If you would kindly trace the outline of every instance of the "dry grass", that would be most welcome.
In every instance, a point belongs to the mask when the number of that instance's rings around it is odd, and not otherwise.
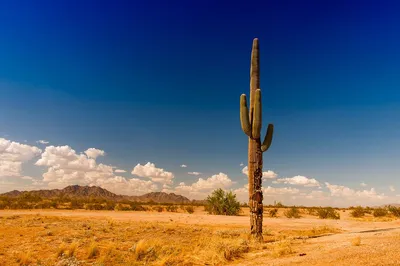
[[[98,247],[97,243],[93,241],[88,248],[87,254],[87,258],[90,259],[94,258],[98,256],[100,252]]]
[[[353,246],[360,246],[361,244],[361,237],[359,236],[356,237],[351,240],[352,247]]]
[[[280,241],[273,244],[272,247],[272,251],[271,255],[274,257],[281,257],[287,255],[293,254],[294,252],[292,244],[293,243],[289,240],[283,240],[285,241]]]
[[[34,262],[34,260],[32,256],[32,254],[29,250],[29,252],[23,252],[18,254],[17,259],[16,261],[22,266],[29,265]]]
[[[247,226],[205,225],[194,225],[171,222],[136,222],[107,219],[90,219],[66,217],[31,215],[22,215],[17,217],[7,218],[0,218],[0,237],[6,239],[5,243],[0,248],[5,251],[0,254],[0,261],[7,261],[7,265],[25,265],[31,263],[36,265],[40,259],[40,265],[53,265],[65,261],[79,261],[80,265],[206,265],[222,265],[233,261],[242,259],[247,253],[267,249],[267,242],[273,242],[270,251],[277,257],[293,254],[293,239],[305,236],[309,236],[338,231],[330,227],[319,227],[297,230],[273,230],[267,227],[264,230],[265,244],[260,245],[249,241],[249,231]],[[25,250],[32,250],[32,253],[26,253]]]

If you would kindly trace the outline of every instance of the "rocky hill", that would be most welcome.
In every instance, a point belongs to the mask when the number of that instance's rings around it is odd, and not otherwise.
[[[155,192],[149,193],[139,196],[134,196],[118,195],[111,192],[107,190],[97,186],[87,186],[71,185],[73,186],[68,186],[63,189],[41,190],[25,191],[21,191],[15,190],[1,194],[0,196],[17,197],[24,195],[38,196],[42,198],[66,197],[73,198],[98,198],[116,201],[123,200],[128,200],[140,202],[151,202],[151,201],[159,203],[172,203],[177,204],[188,203],[192,202],[189,199],[183,196],[174,194],[175,193]]]

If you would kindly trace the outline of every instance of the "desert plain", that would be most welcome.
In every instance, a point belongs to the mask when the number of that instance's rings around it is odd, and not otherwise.
[[[362,218],[352,218],[349,210],[341,210],[339,220],[321,219],[302,210],[300,219],[288,219],[283,215],[284,209],[279,209],[277,218],[264,217],[264,243],[255,243],[249,239],[249,224],[248,209],[244,208],[239,216],[208,215],[202,206],[197,206],[192,214],[182,212],[130,211],[55,210],[0,210],[0,266],[23,265],[140,265],[400,265],[400,220],[393,217],[380,217],[366,216]]]

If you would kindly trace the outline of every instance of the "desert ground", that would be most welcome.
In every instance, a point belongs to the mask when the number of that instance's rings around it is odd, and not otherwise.
[[[389,217],[376,218],[372,217],[358,218],[351,218],[348,211],[340,211],[341,220],[322,219],[303,213],[301,219],[288,219],[283,214],[284,210],[280,209],[277,218],[264,217],[264,243],[258,244],[248,240],[249,217],[247,209],[239,216],[220,216],[208,215],[201,206],[195,208],[194,214],[165,212],[60,210],[0,210],[0,265],[98,265],[269,265],[400,265],[400,220]]]

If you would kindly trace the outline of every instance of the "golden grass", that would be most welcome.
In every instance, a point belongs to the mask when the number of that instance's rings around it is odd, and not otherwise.
[[[351,240],[352,247],[353,246],[360,246],[361,244],[361,237],[359,236],[356,237]]]
[[[249,253],[265,249],[277,257],[293,254],[293,239],[305,236],[312,236],[326,233],[339,232],[335,228],[326,226],[297,230],[286,230],[274,231],[265,226],[264,233],[265,243],[261,245],[248,240],[249,232],[247,227],[240,226],[212,225],[194,225],[171,222],[137,222],[106,219],[91,219],[49,216],[22,215],[11,219],[0,217],[0,237],[7,240],[0,247],[4,252],[0,253],[0,261],[6,261],[8,266],[35,263],[40,260],[43,265],[55,265],[59,262],[68,258],[78,260],[81,265],[203,265],[221,265],[241,259]],[[28,254],[24,250],[34,250]],[[268,242],[273,242],[267,249]],[[46,232],[52,232],[51,237]]]
[[[16,261],[22,266],[29,265],[32,263],[33,263],[34,259],[32,258],[32,254],[29,250],[29,252],[25,252],[19,253],[19,254]]]
[[[94,258],[98,256],[100,252],[98,247],[97,243],[93,241],[88,248],[87,253],[87,258],[90,259]]]

